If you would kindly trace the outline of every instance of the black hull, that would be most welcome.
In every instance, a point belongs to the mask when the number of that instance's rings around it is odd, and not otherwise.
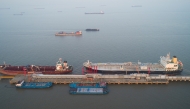
[[[86,31],[99,31],[99,29],[86,29]]]
[[[108,74],[132,74],[136,73],[151,74],[155,74],[170,75],[180,75],[183,70],[171,71],[149,71],[151,72],[147,71],[138,71],[140,72],[134,71],[116,71],[102,70],[96,70],[89,68],[85,67],[86,69],[86,73],[93,73]]]

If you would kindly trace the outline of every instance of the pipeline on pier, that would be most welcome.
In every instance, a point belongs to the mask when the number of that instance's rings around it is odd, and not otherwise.
[[[84,83],[86,82],[97,83],[103,81],[104,81],[108,84],[168,84],[170,80],[171,81],[190,81],[190,76],[176,76],[158,75],[138,74],[122,75],[110,75],[94,74],[76,75],[50,75],[36,74],[32,74],[30,75],[18,75],[13,78],[10,82],[12,84],[16,83],[19,81],[24,80],[30,82],[52,82],[56,84],[68,84],[74,82]]]

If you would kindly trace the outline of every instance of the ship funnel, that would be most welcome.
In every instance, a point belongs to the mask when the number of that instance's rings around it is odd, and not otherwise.
[[[177,64],[177,57],[175,56],[174,55],[172,59],[173,63]]]
[[[64,61],[63,66],[66,67],[67,67],[67,61]]]

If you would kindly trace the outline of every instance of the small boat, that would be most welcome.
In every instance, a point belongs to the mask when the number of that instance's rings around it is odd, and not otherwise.
[[[78,36],[82,35],[82,31],[71,32],[69,33],[61,31],[61,32],[56,33],[55,36]]]
[[[102,10],[101,12],[97,12],[89,13],[86,12],[85,14],[104,14],[104,12]]]
[[[101,82],[99,83],[71,83],[69,84],[70,88],[106,88],[107,87],[106,82]]]
[[[99,29],[86,29],[86,31],[99,31]]]
[[[109,92],[107,88],[70,88],[69,93],[72,94],[108,94]]]
[[[33,89],[40,88],[48,88],[52,86],[52,82],[25,82],[24,80],[22,81],[21,82],[16,84],[16,87],[19,88]]]

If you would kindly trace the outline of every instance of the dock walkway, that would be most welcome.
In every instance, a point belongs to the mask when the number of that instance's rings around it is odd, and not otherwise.
[[[138,74],[122,75],[109,75],[95,74],[77,75],[49,75],[37,74],[33,74],[31,75],[26,75],[28,76],[22,75],[18,75],[13,78],[10,82],[12,84],[16,83],[19,81],[24,80],[30,82],[52,82],[55,84],[68,84],[73,82],[86,83],[97,83],[103,81],[107,83],[108,84],[168,84],[170,80],[171,81],[190,81],[190,76],[176,76],[158,75]]]

